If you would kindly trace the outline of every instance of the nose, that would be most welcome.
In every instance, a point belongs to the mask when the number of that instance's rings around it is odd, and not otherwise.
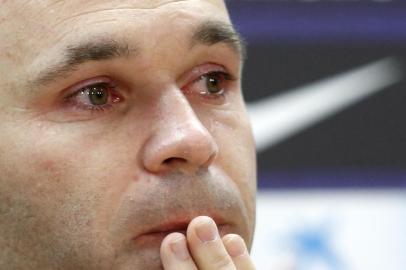
[[[145,169],[153,173],[161,173],[171,171],[185,171],[190,173],[203,168],[207,169],[214,161],[218,153],[218,147],[212,135],[197,116],[188,100],[180,90],[178,91],[173,91],[160,100],[157,109],[159,111],[153,124],[153,133],[146,142],[143,149],[143,162]]]

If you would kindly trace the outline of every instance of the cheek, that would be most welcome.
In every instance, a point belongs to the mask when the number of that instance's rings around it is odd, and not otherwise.
[[[244,204],[247,215],[247,226],[250,236],[246,240],[249,247],[251,247],[255,224],[256,167],[256,153],[250,124],[245,113],[242,110],[224,113],[212,118],[217,120],[212,122],[209,127],[219,147],[219,155],[215,164],[224,171],[232,179],[240,194],[242,200]]]
[[[222,112],[210,117],[210,120],[205,122],[206,127],[209,129],[220,149],[218,159],[224,167],[231,172],[229,173],[236,173],[240,177],[236,177],[247,184],[255,184],[256,160],[256,156],[255,145],[250,124],[248,119],[244,111],[229,111],[227,112]]]
[[[10,246],[18,242],[24,255],[38,257],[37,261],[48,260],[44,258],[54,258],[57,262],[59,254],[63,254],[63,247],[58,242],[60,238],[66,240],[66,245],[70,246],[71,240],[63,230],[62,222],[72,220],[74,218],[64,216],[63,212],[68,207],[66,203],[68,197],[72,195],[73,185],[68,184],[63,173],[66,163],[62,162],[60,154],[55,148],[51,149],[41,141],[48,139],[37,135],[37,130],[22,124],[19,129],[17,125],[10,124],[1,127],[0,144],[0,211],[2,218],[0,222],[0,230],[8,232],[1,237]],[[62,251],[57,254],[52,254],[52,249]]]
[[[2,187],[6,186],[12,191],[9,195],[10,201],[20,205],[26,205],[30,210],[32,217],[40,220],[44,227],[53,227],[57,226],[58,220],[63,219],[63,213],[65,209],[70,207],[67,203],[69,197],[73,196],[78,183],[74,177],[73,173],[75,169],[74,162],[70,159],[72,154],[65,150],[63,142],[56,142],[53,136],[54,132],[50,132],[50,130],[38,129],[38,126],[27,127],[23,125],[25,129],[21,128],[3,129],[1,144],[2,156],[0,162],[0,166],[3,167],[0,173],[0,184]],[[31,132],[26,132],[27,128]]]
[[[220,151],[216,162],[221,166],[235,183],[237,185],[249,211],[254,214],[255,203],[256,183],[256,156],[255,147],[250,124],[245,113],[242,111],[224,112],[212,118],[217,120],[208,123],[210,130],[219,146]]]
[[[79,131],[75,134],[71,128],[71,131],[63,130],[43,132],[40,138],[36,138],[36,147],[32,148],[28,147],[23,150],[29,160],[28,173],[33,173],[38,181],[44,184],[52,196],[64,198],[64,202],[68,207],[81,209],[81,212],[88,211],[88,215],[99,222],[102,217],[108,214],[110,209],[114,208],[115,202],[119,200],[119,196],[121,192],[126,186],[131,177],[123,167],[127,167],[123,161],[129,162],[124,149],[120,149],[121,146],[113,144],[117,141],[109,135],[97,134],[85,134]],[[76,205],[82,204],[76,208]]]
[[[124,160],[124,156],[113,156],[117,147],[105,142],[108,138],[83,136],[66,130],[51,127],[34,125],[30,127],[21,124],[25,128],[5,128],[0,136],[0,194],[7,191],[8,198],[0,197],[0,205],[7,201],[14,208],[18,206],[21,210],[14,214],[14,222],[10,219],[9,223],[24,224],[19,235],[27,237],[22,231],[39,232],[31,235],[47,235],[47,239],[41,240],[44,246],[57,245],[57,249],[66,252],[77,249],[88,250],[81,252],[92,259],[89,252],[105,252],[113,248],[111,243],[107,243],[108,235],[101,233],[107,233],[108,221],[114,212],[129,176],[124,174],[128,172],[119,167],[119,163]],[[25,211],[31,217],[32,223],[21,222]],[[86,243],[98,243],[97,248],[85,248]],[[37,238],[31,242],[40,242]],[[28,134],[25,129],[31,130]]]
[[[0,179],[3,185],[8,185],[16,190],[15,194],[25,193],[27,199],[39,202],[53,196],[57,199],[60,189],[56,188],[60,183],[63,177],[61,174],[62,168],[67,163],[61,162],[58,158],[58,153],[53,149],[48,149],[49,147],[41,141],[50,139],[37,136],[37,131],[28,127],[20,128],[10,125],[10,128],[1,127],[2,132],[0,145],[1,153],[1,157],[0,166],[2,166]]]
[[[108,127],[108,130],[101,128],[84,128],[72,127],[68,129],[50,130],[42,134],[51,134],[49,138],[43,135],[37,142],[42,145],[30,153],[36,157],[35,168],[46,173],[46,182],[54,189],[58,189],[63,191],[61,195],[66,197],[65,202],[67,206],[72,206],[66,214],[77,215],[72,209],[81,210],[77,213],[86,213],[87,217],[91,217],[94,229],[109,227],[109,222],[119,206],[123,195],[130,184],[134,183],[138,178],[136,149],[138,149],[137,140],[132,133],[121,132],[120,128]],[[81,225],[89,224],[89,218],[80,222]]]

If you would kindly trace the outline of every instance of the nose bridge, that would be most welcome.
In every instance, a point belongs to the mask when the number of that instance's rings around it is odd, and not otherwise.
[[[195,169],[209,166],[217,155],[218,147],[213,137],[196,114],[188,99],[184,95],[180,89],[172,89],[162,95],[157,105],[159,113],[155,122],[154,133],[146,145],[144,156],[144,164],[147,169],[151,171],[158,171],[174,169],[189,168]]]
[[[170,98],[167,97],[161,104],[162,108],[161,114],[162,118],[160,119],[158,128],[160,133],[167,138],[172,138],[166,142],[168,143],[175,143],[185,151],[188,150],[192,150],[191,144],[196,147],[206,144],[210,144],[209,140],[213,138],[196,114],[189,102],[183,95],[176,94],[174,95],[170,95]]]
[[[205,126],[202,121],[196,113],[193,107],[189,101],[181,91],[177,91],[176,94],[170,96],[163,106],[165,115],[168,119],[167,120],[167,125],[173,125],[174,129],[182,133],[190,133],[197,135],[196,139],[201,139],[200,136],[207,137],[212,137],[208,130]]]
[[[160,111],[165,117],[169,118],[174,122],[168,122],[168,124],[173,124],[177,127],[181,127],[188,123],[201,123],[194,111],[190,103],[181,91],[181,90],[176,89],[172,91],[169,91],[163,95],[159,105]]]

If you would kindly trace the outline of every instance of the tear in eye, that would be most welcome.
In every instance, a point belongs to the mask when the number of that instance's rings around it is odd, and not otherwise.
[[[204,80],[205,86],[205,90],[201,92],[203,93],[201,94],[216,95],[222,95],[225,90],[227,81],[233,80],[233,79],[229,74],[224,72],[217,71],[215,72],[211,72],[201,76],[201,79]]]
[[[208,93],[213,94],[218,94],[222,92],[223,90],[221,83],[222,83],[222,79],[225,80],[221,77],[225,75],[223,75],[218,73],[213,73],[205,75],[206,82],[206,86]]]
[[[103,83],[103,84],[92,85],[81,90],[81,95],[83,95],[87,96],[91,104],[92,105],[99,106],[107,104],[109,98],[109,94],[108,87],[107,85]]]
[[[98,83],[89,84],[82,87],[77,90],[72,94],[65,98],[66,104],[74,109],[86,111],[97,112],[95,111],[101,112],[114,107],[115,104],[121,102],[123,99],[121,95],[116,91],[116,86],[111,82],[96,82]]]

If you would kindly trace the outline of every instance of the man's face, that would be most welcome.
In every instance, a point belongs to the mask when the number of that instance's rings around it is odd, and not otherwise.
[[[254,146],[240,87],[241,63],[241,49],[232,28],[223,1],[217,0],[163,1],[44,0],[40,1],[0,1],[0,269],[160,269],[159,247],[164,236],[173,231],[183,231],[192,218],[199,215],[209,215],[217,222],[221,234],[239,233],[250,246],[254,227],[255,165]]]

